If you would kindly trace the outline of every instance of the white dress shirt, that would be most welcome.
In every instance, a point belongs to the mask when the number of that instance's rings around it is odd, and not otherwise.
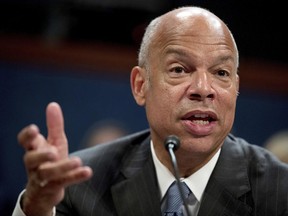
[[[189,200],[188,203],[188,207],[191,212],[195,212],[196,216],[197,215],[201,202],[203,195],[205,189],[211,174],[215,166],[220,154],[221,149],[219,149],[215,155],[210,159],[210,161],[194,173],[188,177],[186,178],[181,178],[180,180],[185,182],[194,195],[196,197],[197,201],[196,205],[192,206],[193,205],[189,205]],[[176,179],[172,173],[168,170],[168,168],[163,165],[156,156],[152,140],[151,141],[150,143],[151,147],[152,155],[156,171],[156,173],[160,190],[161,196],[161,200],[162,200],[171,184],[176,180]],[[184,216],[186,212],[184,211]]]

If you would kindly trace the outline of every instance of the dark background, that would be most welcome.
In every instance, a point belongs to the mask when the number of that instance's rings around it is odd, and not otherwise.
[[[175,7],[187,5],[196,5],[204,7],[215,13],[223,19],[228,25],[234,34],[240,51],[241,56],[248,56],[257,57],[265,59],[286,62],[285,48],[287,48],[287,34],[285,30],[287,27],[287,11],[283,1],[278,0],[274,1],[266,1],[256,0],[252,1],[238,0],[234,1],[224,0],[220,1],[210,0],[197,0],[193,1],[185,0],[118,0],[53,0],[40,1],[34,0],[2,0],[0,3],[0,20],[1,24],[0,29],[1,34],[15,34],[34,36],[40,36],[48,40],[60,41],[61,40],[84,41],[96,41],[117,43],[135,46],[138,47],[143,27],[154,17]]]
[[[0,158],[0,215],[10,215],[20,191],[25,187],[26,175],[22,158],[24,152],[17,142],[17,134],[21,128],[30,123],[36,123],[44,134],[46,133],[45,120],[45,106],[51,101],[58,101],[64,110],[65,126],[71,152],[81,148],[84,134],[95,122],[105,119],[115,119],[123,123],[130,133],[146,128],[147,124],[143,108],[137,106],[130,92],[129,75],[130,69],[136,62],[136,55],[145,26],[152,18],[175,7],[186,5],[196,5],[206,7],[224,20],[233,33],[239,48],[240,58],[240,91],[233,134],[246,138],[251,143],[262,146],[267,138],[277,132],[288,128],[288,67],[286,54],[287,48],[287,14],[285,5],[279,1],[231,1],[199,0],[195,1],[143,0],[107,0],[49,1],[29,0],[23,1],[1,1],[0,2]]]

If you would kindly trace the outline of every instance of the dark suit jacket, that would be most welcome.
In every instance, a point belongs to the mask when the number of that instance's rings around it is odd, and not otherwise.
[[[160,205],[160,194],[150,148],[150,134],[148,130],[140,132],[108,144],[103,144],[84,150],[74,153],[81,157],[85,164],[89,165],[93,170],[94,174],[92,179],[83,183],[71,186],[66,189],[64,200],[57,207],[57,215],[84,216],[161,216]],[[265,216],[288,215],[288,166],[280,162],[263,148],[249,144],[245,141],[230,134],[225,141],[218,161],[205,190],[198,216],[245,216],[250,215]]]

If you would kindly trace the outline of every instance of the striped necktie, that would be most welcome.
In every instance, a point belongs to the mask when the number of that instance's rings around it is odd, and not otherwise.
[[[164,209],[162,210],[163,214],[163,216],[182,216],[183,214],[181,211],[181,206],[183,205],[183,201],[176,181],[174,181],[169,188],[166,195],[166,205],[164,205]],[[180,182],[180,184],[184,193],[184,197],[187,198],[191,192],[187,185],[186,186],[185,182]]]

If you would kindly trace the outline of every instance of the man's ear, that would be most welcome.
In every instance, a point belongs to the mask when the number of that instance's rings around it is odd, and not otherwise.
[[[145,105],[145,89],[146,73],[145,69],[142,68],[138,66],[134,66],[132,70],[130,76],[130,82],[133,95],[135,100],[138,105],[143,106]]]

